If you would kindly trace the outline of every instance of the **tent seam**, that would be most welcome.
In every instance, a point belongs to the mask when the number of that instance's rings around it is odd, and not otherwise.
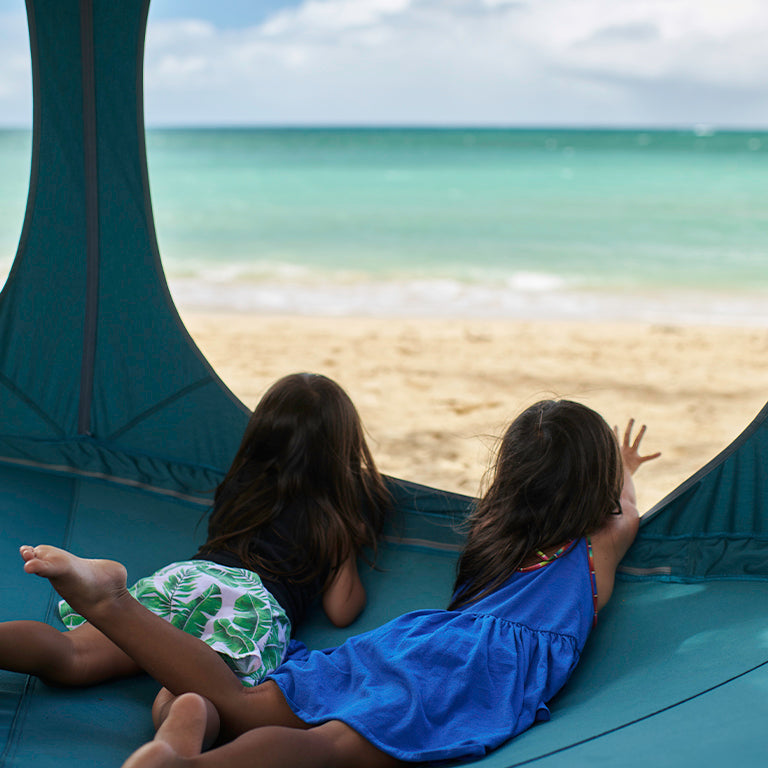
[[[139,414],[119,428],[105,437],[103,441],[112,441],[123,435],[137,425],[155,413],[163,409],[168,405],[180,399],[186,395],[196,390],[213,383],[211,377],[207,375],[206,376],[188,385]]]
[[[120,446],[116,447],[112,445],[107,441],[90,436],[79,436],[69,437],[65,435],[61,439],[41,438],[29,438],[21,441],[34,445],[79,444],[91,444],[98,449],[114,455],[119,455],[127,457],[132,460],[144,460],[209,472],[222,477],[227,473],[221,467],[197,462],[184,461],[173,456],[164,456],[160,454],[128,449]],[[0,432],[0,441],[12,442],[20,438],[16,435],[10,435]],[[16,464],[20,459],[14,457],[0,455],[0,461],[8,461]],[[37,461],[30,458],[29,463],[38,466],[56,466],[43,461]]]
[[[93,0],[80,0],[80,15],[83,116],[83,152],[84,158],[86,245],[86,286],[78,416],[78,433],[87,435],[91,433],[91,407],[93,399],[93,390],[98,323],[100,252],[99,235],[98,147],[96,105],[96,81],[94,69],[94,59]]]
[[[65,437],[66,433],[37,403],[25,395],[13,381],[0,372],[0,382],[7,386],[10,391],[20,400],[32,409],[40,418],[44,420],[46,424],[55,430],[60,437]]]
[[[0,456],[0,463],[39,469],[78,478],[84,478],[104,481],[131,488],[135,488],[167,497],[171,497],[198,505],[210,506],[211,498],[204,496],[196,496],[131,479],[99,472],[76,469],[68,465],[56,465],[9,457]]]

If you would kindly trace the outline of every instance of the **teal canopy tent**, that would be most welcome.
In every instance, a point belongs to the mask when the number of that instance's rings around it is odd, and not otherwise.
[[[204,536],[204,519],[213,489],[228,466],[247,419],[247,410],[223,385],[184,330],[168,293],[155,239],[145,153],[142,102],[143,43],[149,2],[138,0],[27,0],[34,89],[33,151],[28,204],[17,256],[0,300],[0,516],[2,535],[0,620],[30,618],[57,624],[54,595],[46,581],[23,575],[16,548],[24,542],[57,544],[87,556],[109,556],[125,562],[133,579],[174,558],[189,557]],[[527,732],[481,761],[489,766],[594,764],[718,766],[735,756],[755,765],[765,759],[764,725],[768,711],[768,410],[764,410],[736,442],[645,517],[638,540],[623,564],[624,575],[573,679],[554,703],[552,721]],[[146,677],[80,690],[58,690],[16,673],[0,673],[0,765],[118,766],[133,749],[151,736],[149,709],[157,685]],[[350,631],[367,629],[404,610],[446,604],[460,538],[452,524],[470,508],[472,499],[391,479],[403,523],[385,546],[379,571],[365,574],[371,605]],[[345,636],[316,615],[301,632],[314,647],[333,645]]]

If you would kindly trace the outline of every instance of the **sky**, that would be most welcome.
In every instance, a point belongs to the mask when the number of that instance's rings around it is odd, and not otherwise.
[[[144,98],[147,125],[431,125],[767,128],[768,122],[768,2],[762,0],[354,0],[153,0],[150,7],[145,56]],[[28,125],[31,121],[30,63],[23,0],[0,0],[0,125]]]

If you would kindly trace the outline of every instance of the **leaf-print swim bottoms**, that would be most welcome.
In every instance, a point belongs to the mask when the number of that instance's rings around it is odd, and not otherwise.
[[[258,575],[249,570],[224,566],[204,560],[194,560],[173,563],[138,581],[128,591],[143,605],[178,628],[201,639],[221,655],[245,686],[254,686],[281,663],[290,638],[291,625],[283,609],[262,583]],[[87,621],[62,600],[59,604],[59,613],[64,624],[71,630]]]

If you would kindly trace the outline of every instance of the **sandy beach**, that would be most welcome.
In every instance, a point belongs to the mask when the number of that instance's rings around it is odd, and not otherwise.
[[[540,398],[555,396],[581,400],[602,413],[610,423],[624,425],[630,416],[649,426],[644,446],[648,453],[661,449],[663,457],[639,470],[637,482],[640,510],[645,511],[716,455],[746,427],[768,400],[768,329],[738,327],[498,320],[304,317],[212,312],[181,308],[185,325],[222,379],[246,405],[252,408],[272,381],[286,373],[305,370],[324,373],[342,383],[358,406],[380,469],[387,474],[474,496],[478,491],[498,436],[517,411]]]

